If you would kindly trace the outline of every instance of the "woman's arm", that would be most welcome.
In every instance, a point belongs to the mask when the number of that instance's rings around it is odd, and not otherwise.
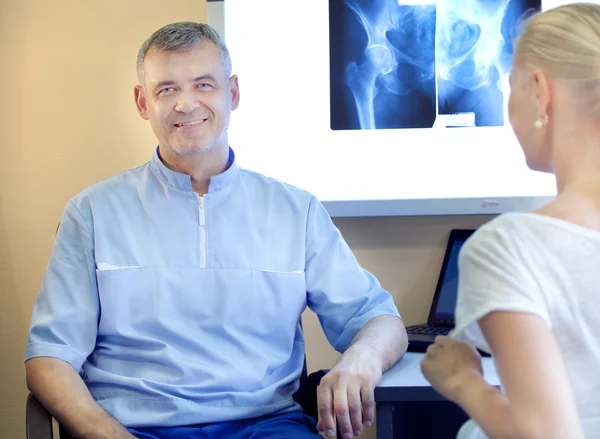
[[[486,433],[492,439],[512,438],[525,439],[565,439],[578,439],[584,437],[581,428],[574,398],[561,353],[550,329],[543,319],[535,315],[517,312],[492,312],[479,321],[480,327],[494,355],[499,375],[503,384],[504,394],[486,384],[482,378],[466,381],[455,390],[455,400]]]

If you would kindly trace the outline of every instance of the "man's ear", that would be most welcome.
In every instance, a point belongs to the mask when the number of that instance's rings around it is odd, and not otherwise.
[[[147,108],[147,104],[145,92],[141,85],[136,85],[134,89],[134,97],[136,104],[137,110],[139,114],[143,119],[147,120],[149,119],[148,114]]]
[[[231,109],[234,110],[238,108],[240,97],[239,84],[237,75],[233,75],[229,80],[230,89],[232,101],[231,102]]]
[[[534,88],[537,105],[537,117],[541,120],[547,117],[552,98],[552,93],[550,81],[547,75],[543,72],[539,70],[535,70],[533,73]]]

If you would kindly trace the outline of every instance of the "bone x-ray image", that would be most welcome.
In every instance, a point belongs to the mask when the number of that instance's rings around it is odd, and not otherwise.
[[[420,1],[386,0],[329,0],[330,42],[330,90],[331,126],[332,130],[455,127],[504,126],[504,105],[508,95],[506,78],[511,66],[514,40],[523,21],[541,9],[541,0],[428,0]]]

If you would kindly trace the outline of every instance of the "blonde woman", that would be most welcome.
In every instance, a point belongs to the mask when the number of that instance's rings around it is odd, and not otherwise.
[[[456,329],[451,337],[439,337],[422,361],[422,371],[436,390],[462,407],[472,420],[462,427],[459,437],[570,439],[593,437],[600,419],[600,5],[579,3],[559,7],[537,14],[529,20],[515,46],[509,104],[510,121],[531,169],[553,173],[556,177],[558,196],[553,202],[532,213],[514,213],[501,215],[484,226],[464,245],[460,258],[460,274]],[[502,382],[502,391],[490,386],[483,380],[480,359],[473,346],[492,353]]]

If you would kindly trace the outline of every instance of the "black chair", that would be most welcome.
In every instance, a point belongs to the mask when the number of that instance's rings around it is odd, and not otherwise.
[[[53,439],[52,426],[52,417],[37,399],[30,393],[27,398],[26,409],[26,439]],[[306,360],[304,366],[300,380],[300,387],[293,397],[296,402],[300,405],[305,413],[318,421],[317,388],[322,378],[327,372],[327,370],[320,370],[311,374],[307,374]],[[59,425],[59,435],[60,439],[72,439],[72,437],[63,427]],[[338,439],[342,437],[338,430]]]

